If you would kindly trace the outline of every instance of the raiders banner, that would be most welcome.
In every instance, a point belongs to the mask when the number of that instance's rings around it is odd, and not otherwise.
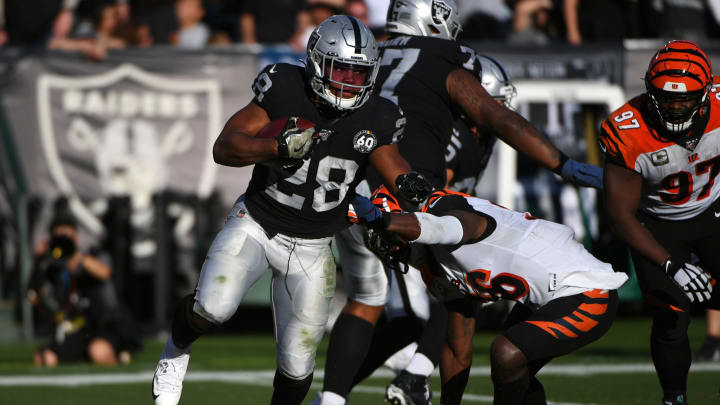
[[[91,63],[75,55],[49,53],[25,58],[17,63],[7,79],[2,101],[33,194],[49,200],[60,194],[68,197],[73,211],[85,228],[96,234],[104,233],[98,218],[109,196],[129,195],[134,213],[140,219],[149,208],[151,196],[159,191],[169,189],[205,197],[218,187],[226,188],[229,201],[243,191],[249,179],[249,171],[240,169],[222,171],[212,160],[211,147],[227,118],[252,99],[250,84],[258,68],[255,56],[217,53],[199,54],[180,53],[169,50],[155,50],[151,52],[118,52],[102,63]]]

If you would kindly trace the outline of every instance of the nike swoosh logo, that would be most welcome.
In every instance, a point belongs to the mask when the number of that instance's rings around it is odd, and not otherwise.
[[[270,68],[269,73],[271,73],[271,74],[276,72],[276,64],[275,64]]]
[[[607,151],[606,147],[601,143],[599,143],[599,145],[601,149],[605,154]]]
[[[720,212],[714,212],[714,214],[716,218],[720,218]]]
[[[306,140],[306,142],[299,146],[293,149],[293,152],[298,152],[302,150],[305,146],[307,142]]]

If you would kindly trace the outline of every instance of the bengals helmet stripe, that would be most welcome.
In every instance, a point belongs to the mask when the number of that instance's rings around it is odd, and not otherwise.
[[[381,210],[385,212],[393,212],[398,213],[403,212],[401,208],[398,201],[384,185],[380,185],[372,194],[371,199],[372,204]]]

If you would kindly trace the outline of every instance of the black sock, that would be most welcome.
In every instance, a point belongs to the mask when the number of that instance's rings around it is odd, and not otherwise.
[[[651,353],[665,397],[669,398],[685,394],[687,390],[687,379],[691,362],[691,352],[688,337],[672,343],[651,337]]]
[[[172,324],[172,341],[179,349],[185,349],[202,335],[208,332],[214,326],[207,320],[207,327],[199,327],[196,323],[192,321],[193,316],[198,316],[193,314],[194,294],[189,294],[183,298],[178,302]]]
[[[534,376],[530,378],[530,382],[528,387],[522,400],[522,405],[545,405],[547,404],[545,391],[543,386],[537,378]]]
[[[440,403],[443,405],[459,405],[460,403],[469,378],[470,366],[454,376],[448,381],[442,384],[441,389],[441,398]]]
[[[310,389],[313,377],[312,373],[308,376],[300,380],[293,379],[287,376],[278,370],[276,370],[273,383],[274,390],[271,402],[271,405],[300,405]]]
[[[357,372],[351,386],[355,386],[369,376],[391,356],[398,351],[419,338],[423,330],[422,322],[417,318],[413,316],[405,316],[407,317],[396,318],[381,326],[375,328],[373,338],[364,361]]]
[[[422,353],[436,366],[438,365],[444,344],[447,332],[448,316],[448,312],[445,306],[441,304],[434,304],[431,309],[431,313],[418,345],[417,353]]]
[[[529,376],[526,372],[521,378],[507,383],[501,383],[493,382],[494,388],[494,398],[493,405],[518,405],[522,404],[525,393],[529,386]]]
[[[331,391],[346,398],[348,394],[353,380],[368,351],[374,331],[374,325],[358,317],[345,313],[341,313],[334,325],[330,336],[325,368],[323,391]]]

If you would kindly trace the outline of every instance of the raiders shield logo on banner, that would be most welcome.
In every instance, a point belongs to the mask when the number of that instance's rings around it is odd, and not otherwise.
[[[204,197],[209,195],[214,185],[216,168],[211,153],[214,140],[221,129],[222,102],[220,84],[217,80],[170,77],[147,72],[131,64],[125,64],[101,74],[88,76],[64,76],[51,73],[40,75],[37,87],[38,117],[43,149],[51,177],[61,193],[68,197],[74,214],[86,228],[98,236],[105,231],[95,208],[110,196],[130,196],[133,210],[149,209],[154,193],[170,188]]]

